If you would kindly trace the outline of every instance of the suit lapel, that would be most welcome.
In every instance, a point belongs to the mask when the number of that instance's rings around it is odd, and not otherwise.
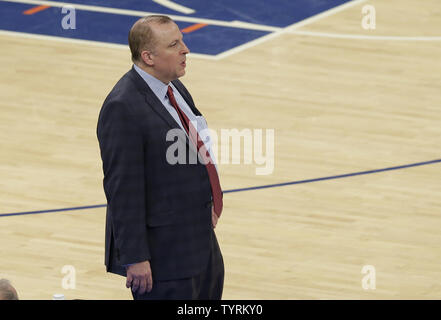
[[[177,129],[182,130],[181,126],[175,120],[166,109],[151,89],[134,68],[132,67],[128,74],[135,84],[137,88],[145,97],[146,102],[165,122],[171,129]],[[182,84],[179,80],[175,80],[173,83],[192,110],[196,115],[202,115],[199,111],[195,106],[191,98],[187,94]],[[189,141],[188,135],[184,133],[186,143],[191,149],[197,153],[196,149]]]
[[[189,95],[188,91],[187,91],[182,83],[178,80],[175,80],[171,82],[173,83],[173,84],[179,92],[180,94],[184,99],[192,111],[196,116],[202,116],[201,112],[197,109],[192,99]]]
[[[165,122],[171,129],[180,129],[180,126],[165,108],[162,103],[147,84],[142,78],[136,71],[133,67],[129,72],[130,76],[135,83],[138,90],[144,95],[146,102]]]

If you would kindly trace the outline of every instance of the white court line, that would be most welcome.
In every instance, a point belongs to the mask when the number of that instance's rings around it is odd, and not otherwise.
[[[186,14],[191,14],[195,12],[196,11],[192,9],[173,2],[169,0],[152,0],[152,1],[170,9]]]
[[[346,3],[323,12],[298,22],[267,35],[234,48],[230,50],[224,52],[215,56],[218,61],[234,54],[250,48],[275,38],[283,34],[317,21],[359,4],[368,0],[354,0]]]
[[[368,0],[354,0],[311,17],[291,25],[285,28],[281,28],[254,24],[238,21],[225,22],[225,21],[176,16],[170,16],[173,20],[200,23],[204,23],[221,26],[254,30],[271,31],[272,33],[251,41],[215,56],[203,54],[190,53],[189,57],[218,61],[234,54],[255,46],[277,37],[284,33],[334,38],[355,39],[378,40],[415,41],[440,41],[441,37],[404,37],[382,36],[349,35],[302,31],[295,30],[306,25],[307,25],[361,3]],[[157,13],[109,8],[49,1],[29,0],[0,0],[4,2],[12,2],[39,5],[48,5],[54,7],[61,7],[70,5],[82,10],[137,16],[144,16]],[[36,39],[51,40],[74,43],[91,45],[99,47],[115,48],[120,49],[129,50],[127,45],[122,45],[96,41],[76,39],[61,37],[42,35],[0,30],[0,34],[9,35],[17,35],[23,37]]]
[[[77,39],[62,37],[43,35],[11,31],[0,30],[0,35],[5,35],[14,37],[19,36],[25,38],[43,40],[59,41],[60,42],[80,44],[87,45],[104,48],[119,49],[127,50],[129,54],[130,52],[128,45],[115,44],[106,42],[102,42],[90,40]],[[188,56],[192,58],[198,58],[208,60],[216,60],[215,56],[211,55],[202,54],[194,53],[190,53]]]
[[[63,7],[68,6],[76,9],[88,11],[105,13],[122,15],[137,16],[142,17],[155,14],[155,15],[162,14],[162,13],[131,10],[97,6],[85,5],[63,2],[32,0],[0,0],[1,1],[6,2],[21,3],[35,5],[45,5],[53,7]],[[206,19],[193,17],[172,15],[167,15],[175,21],[179,21],[195,23],[202,23],[211,25],[254,30],[274,32],[280,30],[281,28],[272,26],[262,25],[239,21],[226,21],[210,19]]]
[[[441,41],[441,36],[381,36],[368,35],[346,34],[327,33],[319,32],[303,31],[295,30],[291,30],[286,33],[317,37],[332,38],[348,39],[365,40],[381,40],[404,41]]]

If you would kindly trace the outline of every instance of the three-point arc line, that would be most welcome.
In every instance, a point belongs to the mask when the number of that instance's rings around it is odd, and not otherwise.
[[[404,165],[372,170],[358,172],[340,175],[337,175],[319,178],[296,181],[282,183],[251,187],[238,189],[224,190],[224,193],[229,193],[247,191],[269,188],[279,187],[298,184],[302,184],[323,181],[328,180],[332,180],[350,177],[377,173],[408,168],[432,164],[439,163],[441,162],[441,159],[434,160]],[[76,207],[57,209],[34,211],[0,214],[0,217],[13,216],[36,214],[67,211],[82,210],[98,208],[106,207],[106,204],[97,205]]]

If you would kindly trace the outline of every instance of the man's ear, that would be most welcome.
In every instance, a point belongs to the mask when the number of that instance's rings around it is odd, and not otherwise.
[[[141,58],[145,64],[149,66],[149,67],[153,66],[154,62],[153,59],[153,55],[150,51],[144,50],[145,51],[141,51]]]

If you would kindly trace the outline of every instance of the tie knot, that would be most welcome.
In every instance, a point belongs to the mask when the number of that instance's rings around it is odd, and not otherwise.
[[[173,97],[174,98],[173,90],[170,85],[169,87],[168,85],[167,94],[169,97]]]

